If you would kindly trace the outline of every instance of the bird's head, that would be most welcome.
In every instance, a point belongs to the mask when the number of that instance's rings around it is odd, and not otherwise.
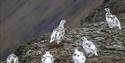
[[[7,60],[12,60],[10,59],[18,60],[18,58],[13,52],[12,54],[8,56]]]
[[[12,52],[11,56],[15,56],[14,52],[13,54]]]
[[[50,54],[50,51],[46,51],[46,54]]]
[[[50,51],[46,51],[46,54],[45,52],[44,57],[51,57]]]
[[[85,37],[81,37],[82,42],[86,42],[87,40],[87,38]]]
[[[64,18],[62,21],[61,19],[60,25],[63,24],[67,23],[66,22],[66,20]]]
[[[108,13],[110,13],[110,9],[108,8],[103,9]]]
[[[12,57],[18,57],[13,53],[9,56]]]

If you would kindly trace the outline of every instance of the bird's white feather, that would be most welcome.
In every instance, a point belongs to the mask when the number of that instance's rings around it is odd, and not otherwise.
[[[13,63],[11,62],[15,63],[18,63],[18,57],[14,54],[12,54],[8,56],[7,59],[7,63]]]
[[[63,40],[65,34],[65,30],[64,25],[66,21],[65,20],[61,20],[60,24],[59,25],[56,29],[54,29],[51,35],[50,43],[54,42],[52,41],[57,41],[57,45],[58,44]]]
[[[93,42],[89,41],[88,41],[86,37],[83,37],[81,38],[82,42],[82,46],[85,51],[87,56],[89,57],[94,56],[92,55],[98,56],[97,51],[97,49]]]
[[[41,59],[42,63],[53,63],[54,62],[54,58],[53,57],[48,50],[42,57]]]
[[[106,16],[106,20],[108,24],[109,28],[116,28],[116,27],[120,29],[121,31],[121,26],[120,22],[116,16],[111,14],[110,11],[110,9],[109,8],[105,8],[106,13],[105,18]]]
[[[85,63],[86,59],[86,58],[83,52],[80,51],[76,48],[74,51],[72,58],[73,58],[73,62],[76,63]]]

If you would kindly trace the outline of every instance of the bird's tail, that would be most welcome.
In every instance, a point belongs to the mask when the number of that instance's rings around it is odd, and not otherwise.
[[[51,39],[50,42],[51,43],[54,41]]]
[[[95,56],[98,56],[97,52],[95,52]]]
[[[117,27],[121,30],[121,26]]]

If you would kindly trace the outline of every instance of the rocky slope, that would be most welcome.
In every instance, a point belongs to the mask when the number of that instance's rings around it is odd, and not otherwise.
[[[103,22],[98,22],[90,24],[86,23],[80,28],[71,29],[67,29],[65,38],[60,45],[54,44],[55,43],[50,44],[49,41],[50,33],[44,35],[37,39],[35,39],[26,45],[24,45],[19,48],[18,47],[16,51],[15,52],[18,57],[19,55],[20,63],[40,63],[41,61],[41,57],[47,50],[51,51],[51,52],[54,57],[55,61],[54,63],[73,63],[72,59],[73,49],[76,46],[78,46],[80,50],[84,52],[81,46],[81,43],[79,42],[79,38],[83,36],[87,37],[89,40],[93,41],[93,43],[97,46],[98,50],[99,57],[94,57],[88,58],[87,56],[87,60],[86,63],[124,63],[125,61],[125,25],[122,25],[123,30],[122,31],[115,29],[109,29],[106,24],[106,23],[102,21]]]

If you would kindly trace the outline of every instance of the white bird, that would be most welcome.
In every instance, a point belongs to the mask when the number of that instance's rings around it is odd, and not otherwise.
[[[106,14],[105,13],[106,20],[108,24],[109,28],[119,28],[121,31],[121,27],[120,22],[116,16],[115,15],[111,15],[113,14],[111,13],[109,8],[105,8]]]
[[[54,42],[52,41],[57,41],[57,45],[58,44],[63,40],[65,34],[65,30],[64,25],[66,22],[66,20],[61,20],[60,24],[59,25],[56,29],[54,29],[51,35],[50,43]]]
[[[41,58],[42,63],[53,63],[54,62],[54,58],[53,57],[50,53],[51,52],[47,51],[46,52]]]
[[[18,57],[14,54],[10,54],[12,55],[9,55],[6,61],[8,62],[6,63],[18,63]]]
[[[73,58],[73,62],[76,63],[85,63],[86,59],[86,58],[83,52],[79,51],[78,48],[75,48],[74,51],[72,58]]]
[[[82,42],[82,46],[85,51],[87,56],[89,57],[94,56],[92,55],[98,56],[97,51],[97,49],[93,42],[89,41],[88,41],[86,37],[83,37],[81,38]]]

